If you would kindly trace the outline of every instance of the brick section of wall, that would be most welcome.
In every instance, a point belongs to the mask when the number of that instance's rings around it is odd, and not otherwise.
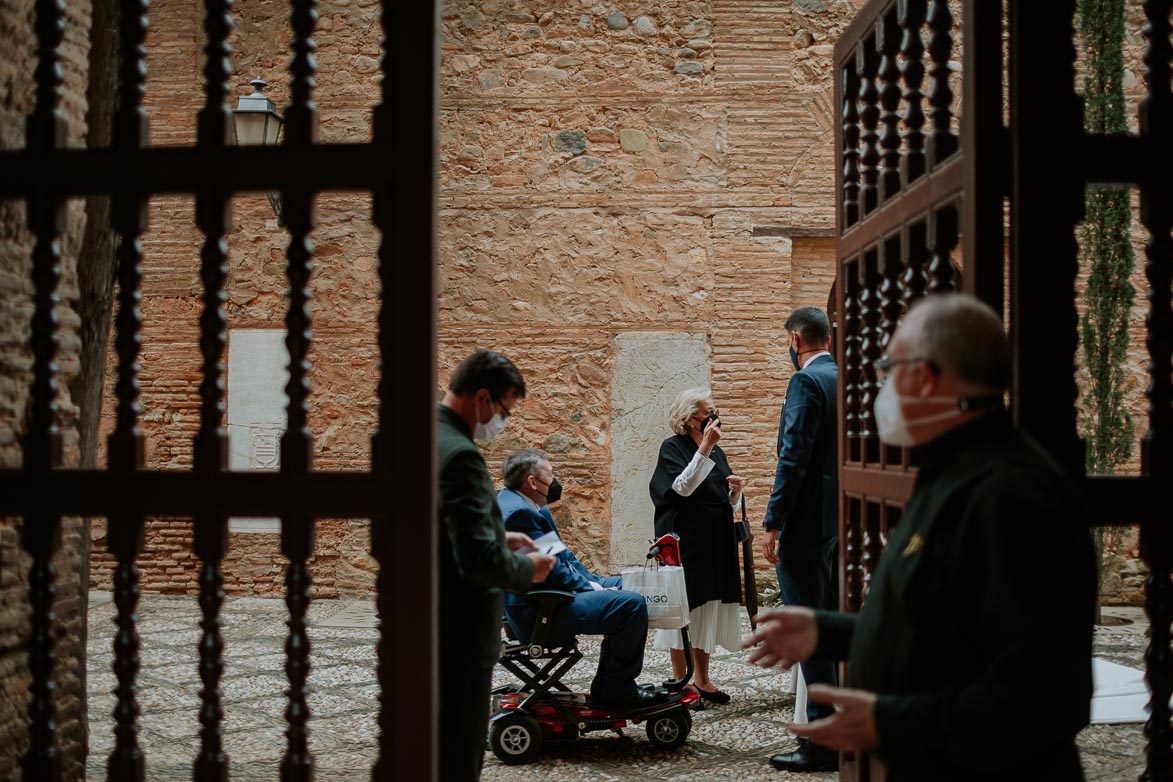
[[[32,239],[27,230],[24,202],[0,201],[0,467],[11,468],[21,465],[20,441],[25,430],[32,359],[28,344],[32,300],[31,261]],[[21,755],[27,750],[29,604],[27,598],[30,561],[20,546],[21,519],[0,517],[0,780],[17,780]],[[82,723],[84,698],[80,695],[84,664],[85,585],[80,584],[82,526],[79,519],[63,519],[61,547],[53,562],[57,588],[54,610],[56,614],[55,718],[65,780],[83,780],[85,764],[85,727]],[[25,118],[33,109],[32,63],[36,61],[31,0],[0,4],[0,149],[17,149],[25,145]],[[81,201],[71,201],[63,230],[59,316],[60,342],[57,360],[59,387],[59,421],[64,441],[66,466],[77,464],[77,412],[65,387],[78,368],[78,318],[72,305],[77,299],[76,259],[86,217]],[[88,55],[89,3],[67,4],[62,70],[64,78],[62,105],[71,147],[84,144]]]
[[[863,0],[670,0],[603,5],[559,0],[538,8],[504,0],[449,0],[442,9],[438,306],[440,380],[475,345],[497,348],[515,359],[530,380],[530,398],[486,456],[493,470],[513,447],[539,446],[552,453],[567,492],[555,511],[572,545],[586,561],[605,569],[609,558],[611,344],[625,331],[706,332],[712,351],[714,392],[728,428],[725,444],[735,468],[751,480],[747,493],[752,520],[760,520],[773,476],[777,419],[790,372],[783,321],[800,304],[825,305],[834,275],[832,47]],[[351,195],[322,196],[315,241],[312,423],[319,469],[365,467],[374,414],[377,235],[368,223],[369,199]],[[152,467],[189,467],[199,365],[195,342],[199,314],[198,249],[190,199],[154,200],[145,287],[144,424]],[[369,136],[369,108],[379,100],[377,3],[336,1],[320,5],[318,101],[323,141],[359,140]],[[242,195],[234,204],[228,328],[282,328],[285,238],[263,198]],[[152,14],[150,102],[157,143],[190,143],[199,106],[200,10],[171,3]],[[277,0],[239,7],[234,38],[237,93],[259,72],[278,106],[286,102],[287,19]],[[320,594],[344,594],[370,585],[363,525],[322,523],[315,573]],[[155,520],[142,570],[146,589],[174,590],[194,584],[189,521]],[[279,592],[281,559],[272,535],[236,535],[226,572],[232,592]],[[109,559],[98,556],[94,583],[108,581]]]

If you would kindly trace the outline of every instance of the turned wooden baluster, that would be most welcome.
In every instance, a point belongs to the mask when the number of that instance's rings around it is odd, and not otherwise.
[[[1141,219],[1148,232],[1145,269],[1148,282],[1147,346],[1150,354],[1148,396],[1148,428],[1142,444],[1143,471],[1154,480],[1167,482],[1173,475],[1173,239],[1173,189],[1166,178],[1152,181],[1141,189]],[[1167,782],[1173,778],[1173,729],[1169,704],[1173,691],[1173,658],[1170,629],[1173,618],[1173,587],[1170,580],[1173,567],[1173,536],[1161,521],[1150,521],[1141,526],[1140,553],[1151,569],[1146,581],[1145,609],[1150,622],[1149,642],[1145,654],[1147,680],[1151,691],[1149,716],[1145,724],[1147,767],[1141,782]],[[1140,135],[1165,144],[1173,131],[1173,74],[1169,65],[1173,55],[1173,30],[1170,25],[1173,0],[1147,0],[1143,4],[1147,19],[1145,60],[1147,91],[1140,108]]]
[[[311,344],[310,279],[312,268],[312,246],[309,235],[314,225],[314,192],[304,189],[286,190],[282,215],[290,235],[287,257],[287,274],[290,285],[286,343],[290,358],[286,430],[281,439],[281,472],[289,476],[303,476],[312,469],[312,434],[308,424],[309,370],[308,352]],[[282,551],[289,561],[286,577],[286,602],[289,612],[285,667],[290,684],[285,715],[288,726],[286,751],[281,764],[281,782],[307,782],[314,777],[314,759],[308,748],[308,725],[310,710],[307,702],[311,647],[306,616],[310,601],[311,578],[308,563],[314,547],[314,518],[288,514],[282,518]],[[315,143],[317,134],[317,112],[313,97],[316,43],[312,37],[318,17],[316,0],[295,0],[292,15],[291,103],[286,115],[285,146],[304,149]]]
[[[950,84],[950,72],[949,63],[952,52],[952,31],[953,21],[947,0],[930,0],[927,19],[930,31],[928,41],[928,47],[931,57],[929,98],[931,121],[929,143],[932,165],[937,166],[957,149],[958,141],[952,129],[953,116],[951,106],[953,94]]]
[[[842,135],[843,141],[843,227],[850,227],[859,221],[860,175],[860,121],[858,109],[859,79],[852,63],[848,63],[841,69],[841,90],[843,117]]]
[[[845,521],[844,567],[845,573],[845,591],[843,597],[843,609],[848,612],[858,612],[863,602],[864,578],[862,559],[862,530],[864,522],[863,502],[855,498],[845,498],[847,509]]]
[[[201,274],[204,308],[200,319],[202,367],[202,381],[200,387],[200,425],[194,441],[194,472],[209,485],[208,495],[212,495],[215,478],[227,467],[227,437],[224,425],[224,367],[222,361],[226,343],[225,284],[229,268],[226,235],[230,225],[228,194],[209,185],[196,194],[196,222],[205,237],[201,252]],[[199,604],[202,610],[199,672],[202,684],[199,716],[201,746],[194,765],[196,782],[221,782],[229,777],[229,760],[223,749],[223,713],[220,683],[223,672],[223,647],[221,609],[224,601],[222,561],[228,547],[227,518],[212,502],[194,515],[194,550],[201,563],[199,575]],[[228,78],[231,72],[228,36],[232,27],[231,0],[206,0],[205,30],[207,35],[205,78],[206,103],[198,118],[198,147],[212,149],[227,146],[231,133]]]
[[[860,403],[862,368],[862,355],[860,349],[860,288],[858,262],[851,262],[843,266],[844,298],[842,307],[844,336],[845,410],[845,434],[849,461],[859,461]]]
[[[903,60],[900,68],[904,84],[905,112],[902,119],[906,129],[905,136],[906,152],[902,161],[904,180],[906,184],[920,177],[925,172],[925,138],[923,130],[926,120],[923,105],[924,96],[921,90],[925,71],[923,56],[925,50],[922,40],[921,31],[926,15],[926,0],[898,0],[898,15],[903,34],[900,50]]]
[[[883,350],[882,344],[883,334],[880,328],[881,312],[879,289],[881,280],[877,266],[876,252],[873,250],[864,255],[862,286],[860,297],[861,316],[860,348],[862,359],[862,369],[860,403],[860,434],[864,441],[865,460],[871,462],[878,461],[878,437],[873,408],[880,386],[875,366],[882,356]]]
[[[905,309],[911,306],[913,302],[923,297],[927,289],[928,281],[926,274],[925,262],[929,255],[927,229],[924,222],[911,224],[908,228],[907,255],[905,268],[901,280],[902,303]]]
[[[881,518],[882,506],[876,502],[870,500],[866,505],[863,523],[862,548],[861,561],[862,585],[861,602],[866,600],[882,549],[881,532]]]
[[[882,16],[875,26],[875,42],[879,60],[877,75],[879,83],[878,98],[881,109],[879,143],[882,150],[880,179],[881,199],[886,200],[898,194],[901,188],[900,155],[901,141],[899,106],[901,97],[900,74],[897,58],[900,30],[895,14],[891,12]]]
[[[142,434],[139,428],[139,363],[142,321],[140,308],[143,254],[141,237],[147,226],[146,201],[141,194],[118,194],[113,199],[112,222],[120,240],[117,248],[119,304],[116,326],[115,350],[118,355],[115,428],[108,441],[109,472],[125,473],[140,469],[144,463]],[[136,513],[115,513],[109,517],[109,549],[118,561],[114,576],[114,600],[117,610],[114,649],[114,670],[117,676],[115,718],[115,746],[107,763],[108,779],[141,780],[145,779],[145,760],[138,742],[137,674],[140,666],[140,643],[136,612],[139,596],[139,575],[136,561],[143,544],[143,515]],[[147,118],[143,107],[146,73],[147,0],[122,0],[120,15],[120,36],[119,103],[114,116],[112,146],[127,153],[147,144]]]
[[[929,293],[935,293],[955,290],[956,282],[951,254],[958,242],[958,216],[956,206],[951,205],[934,212],[930,223],[929,238],[931,245],[931,256],[927,272],[927,289]]]
[[[898,237],[884,242],[882,246],[882,280],[879,293],[882,318],[880,326],[882,352],[886,352],[892,336],[904,311],[903,293],[901,283],[904,267],[902,260],[902,242]]]
[[[28,199],[28,225],[35,239],[32,255],[33,310],[30,339],[33,360],[28,429],[23,444],[23,467],[31,481],[49,490],[50,472],[61,463],[62,449],[58,421],[56,357],[59,343],[56,309],[61,270],[60,240],[65,218],[64,201],[56,194],[44,189]],[[27,580],[30,609],[30,631],[28,650],[31,698],[28,707],[30,743],[22,762],[23,779],[54,782],[60,779],[60,757],[55,745],[54,673],[56,650],[53,606],[56,588],[51,558],[60,545],[61,515],[48,510],[24,513],[21,531],[22,545],[32,559]],[[67,129],[61,110],[62,84],[62,56],[60,48],[64,32],[65,0],[38,0],[35,7],[36,54],[34,110],[27,120],[27,149],[49,153],[66,145]]]
[[[880,155],[877,129],[880,112],[878,91],[876,83],[878,56],[873,43],[869,38],[864,38],[856,46],[856,70],[859,75],[859,114],[862,122],[860,163],[861,167],[861,213],[863,217],[874,211],[878,204],[878,183]]]

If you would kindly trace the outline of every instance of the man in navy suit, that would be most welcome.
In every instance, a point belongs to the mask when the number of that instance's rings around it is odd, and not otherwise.
[[[784,604],[823,610],[838,610],[837,546],[838,522],[837,366],[829,350],[831,325],[823,310],[809,306],[796,309],[784,324],[791,339],[790,354],[795,370],[788,385],[779,428],[776,477],[764,521],[766,532],[763,544],[764,557],[776,566]],[[837,768],[837,754],[802,739],[797,751],[769,758],[774,768],[791,771],[819,771]],[[837,685],[836,669],[831,662],[803,662],[801,668],[806,685],[819,684]],[[808,701],[807,715],[810,722],[828,715],[831,707]]]
[[[568,548],[557,554],[550,576],[534,588],[560,590],[577,593],[572,603],[559,608],[552,619],[548,639],[553,644],[568,642],[579,633],[604,635],[597,672],[591,687],[592,702],[597,705],[622,708],[645,707],[664,700],[664,694],[641,689],[635,682],[642,669],[648,622],[645,599],[640,594],[620,589],[620,576],[601,577],[590,572]],[[525,449],[510,454],[503,466],[505,488],[498,495],[498,503],[508,531],[523,533],[535,540],[551,532],[560,538],[548,505],[561,497],[561,486],[555,477],[547,454],[538,449]],[[527,638],[532,630],[537,610],[536,603],[522,595],[509,594],[506,599],[506,615],[519,638]]]

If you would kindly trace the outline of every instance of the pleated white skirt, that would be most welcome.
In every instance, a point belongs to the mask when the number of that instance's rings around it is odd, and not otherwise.
[[[737,651],[740,647],[740,605],[736,603],[724,603],[718,600],[712,600],[690,611],[689,632],[692,647],[711,653],[715,651],[718,644],[729,651]],[[679,630],[657,630],[652,648],[656,650],[683,649],[683,642]]]

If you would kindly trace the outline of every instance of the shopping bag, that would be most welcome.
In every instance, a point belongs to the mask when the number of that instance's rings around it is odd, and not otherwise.
[[[621,573],[622,589],[635,592],[644,596],[648,611],[649,629],[679,629],[688,625],[689,619],[688,602],[683,567],[679,566],[654,566],[624,568]]]

